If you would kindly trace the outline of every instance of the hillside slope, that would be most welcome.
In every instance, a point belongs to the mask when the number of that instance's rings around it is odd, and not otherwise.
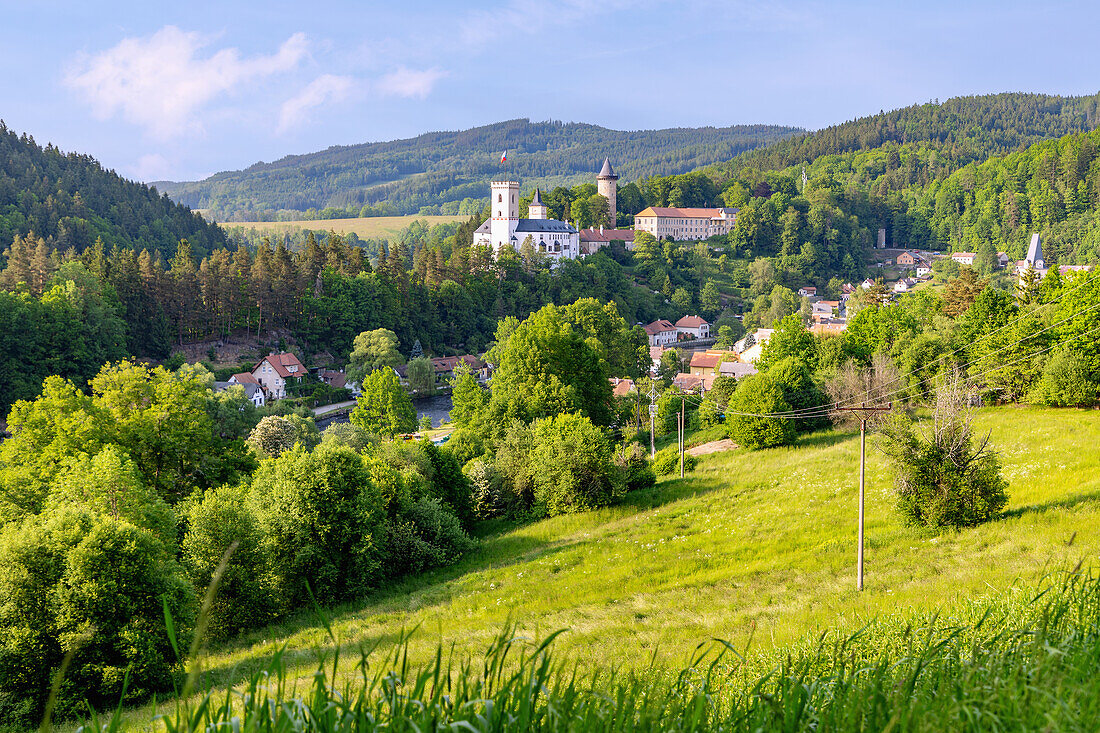
[[[200,182],[162,182],[155,184],[180,203],[209,211],[215,218],[252,218],[256,212],[283,209],[302,211],[312,208],[378,206],[393,214],[417,213],[420,207],[487,197],[488,182],[503,171],[524,181],[524,187],[568,185],[592,181],[604,157],[609,156],[625,181],[648,175],[686,172],[802,131],[796,128],[760,125],[632,131],[616,131],[589,124],[529,121],[517,119],[462,131],[430,132],[410,139],[336,147],[314,153],[286,157],[272,163],[258,163],[242,171],[222,172]],[[507,165],[500,166],[501,152],[508,151]]]
[[[23,236],[33,232],[58,249],[73,247],[79,252],[101,237],[109,250],[113,245],[161,252],[167,259],[175,252],[180,239],[189,239],[196,254],[204,254],[226,243],[224,232],[184,206],[174,203],[154,188],[125,179],[113,171],[104,169],[92,156],[75,153],[65,154],[51,144],[41,148],[29,135],[17,135],[0,120],[0,252],[7,248],[15,235]]]
[[[889,496],[890,478],[869,440],[866,591],[854,591],[858,435],[837,433],[816,434],[789,449],[707,455],[687,479],[667,479],[609,509],[543,521],[492,535],[459,566],[424,576],[336,613],[332,623],[339,641],[350,648],[377,643],[388,649],[403,629],[420,628],[412,644],[414,664],[433,652],[438,642],[477,654],[484,649],[510,618],[532,637],[568,627],[556,647],[585,661],[586,667],[645,666],[652,657],[678,666],[699,643],[718,637],[755,652],[789,644],[825,629],[856,630],[872,617],[950,607],[1021,584],[1031,586],[1047,572],[1100,552],[1100,456],[1090,449],[1100,438],[1100,413],[1030,408],[995,408],[979,412],[977,429],[991,429],[993,442],[1002,452],[1010,502],[1003,518],[974,529],[937,535],[903,526]],[[310,675],[325,633],[310,616],[259,632],[213,654],[208,663],[222,683],[261,668],[283,643],[289,645],[286,660],[295,674]]]
[[[900,144],[927,142],[939,152],[941,166],[953,170],[970,162],[981,161],[991,156],[1022,149],[1038,141],[1095,129],[1100,122],[1100,95],[1071,97],[1026,93],[1003,93],[952,98],[945,101],[919,104],[830,126],[808,135],[789,138],[739,155],[728,161],[708,166],[706,172],[718,181],[734,178],[741,169],[776,170],[813,161],[823,156],[870,150],[892,143]]]

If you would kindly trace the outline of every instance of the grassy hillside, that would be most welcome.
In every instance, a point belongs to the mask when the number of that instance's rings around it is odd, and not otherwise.
[[[480,549],[458,566],[416,580],[334,613],[334,633],[353,652],[361,645],[391,646],[403,629],[420,628],[410,647],[412,662],[424,662],[440,642],[474,654],[483,651],[509,619],[530,635],[568,628],[555,644],[561,653],[583,660],[584,667],[645,666],[651,658],[680,666],[699,643],[718,636],[743,649],[751,637],[750,655],[791,644],[829,629],[856,631],[874,617],[968,607],[974,598],[996,594],[1015,585],[1033,586],[1045,572],[1094,557],[1100,549],[1100,457],[1093,448],[1100,439],[1100,412],[999,408],[981,411],[977,423],[1002,451],[1010,498],[1004,518],[975,529],[936,535],[902,526],[889,495],[890,482],[879,455],[870,449],[868,474],[866,591],[854,591],[855,526],[858,435],[835,432],[810,436],[794,448],[751,453],[740,451],[704,456],[697,471],[684,480],[668,479],[612,508],[490,533]],[[292,675],[308,676],[316,664],[318,649],[327,648],[325,631],[311,619],[300,619],[259,632],[236,644],[215,650],[207,665],[219,683],[239,680],[247,671],[260,669],[284,643]]]
[[[605,156],[610,156],[624,181],[655,174],[667,175],[693,170],[802,131],[796,128],[760,125],[632,131],[618,131],[580,123],[533,122],[523,118],[463,131],[435,132],[404,140],[334,147],[316,153],[290,156],[271,163],[258,163],[244,170],[222,172],[198,182],[160,182],[155,185],[180,203],[208,210],[219,220],[250,220],[257,211],[376,207],[376,213],[415,214],[423,207],[486,197],[488,182],[503,171],[524,181],[524,188],[592,182]],[[508,150],[508,165],[502,169],[499,155]]]
[[[307,220],[280,222],[246,222],[228,225],[229,230],[238,226],[246,230],[253,230],[260,234],[273,234],[292,233],[299,230],[332,231],[343,235],[354,233],[361,239],[387,239],[394,238],[415,221],[421,221],[430,226],[464,220],[469,217],[463,216],[422,216],[410,215],[408,216],[376,217],[364,217],[351,219]]]

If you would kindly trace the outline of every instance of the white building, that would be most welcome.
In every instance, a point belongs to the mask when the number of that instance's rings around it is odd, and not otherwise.
[[[698,316],[684,316],[676,322],[675,326],[677,330],[677,334],[689,335],[695,338],[709,338],[710,334],[710,324]]]
[[[248,372],[232,375],[228,382],[215,382],[215,390],[220,392],[231,387],[238,386],[243,387],[247,398],[258,408],[264,406],[265,402],[265,396],[262,388],[258,381]]]
[[[648,337],[650,346],[664,347],[676,342],[678,334],[677,327],[669,321],[665,319],[661,319],[651,323],[644,327]]]
[[[648,207],[635,215],[635,230],[647,231],[659,240],[667,239],[678,240],[701,240],[712,236],[727,234],[736,222],[737,209],[723,208],[692,208]]]
[[[519,183],[514,181],[493,181],[491,185],[491,217],[475,231],[473,244],[490,247],[494,254],[498,256],[504,247],[510,247],[518,252],[525,241],[529,238],[536,251],[544,254],[551,259],[574,259],[580,256],[580,243],[578,231],[568,223],[547,218],[547,210],[537,190],[529,208],[529,218],[521,219],[519,215]]]
[[[975,253],[971,252],[959,252],[951,254],[951,258],[960,265],[970,266],[974,263]]]

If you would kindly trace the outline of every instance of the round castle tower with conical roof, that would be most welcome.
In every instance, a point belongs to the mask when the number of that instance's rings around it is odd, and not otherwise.
[[[617,182],[619,175],[615,174],[610,163],[609,158],[606,157],[601,170],[597,177],[597,192],[608,200],[609,210],[609,220],[610,228],[614,229],[617,225]]]

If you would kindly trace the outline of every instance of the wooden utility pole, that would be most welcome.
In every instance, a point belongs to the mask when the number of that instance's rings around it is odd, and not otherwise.
[[[657,396],[654,386],[651,385],[650,395],[651,401],[649,408],[651,427],[650,431],[651,443],[651,460],[655,455],[655,420],[658,410],[658,406],[656,402]]]
[[[859,482],[858,533],[857,570],[857,591],[863,591],[864,547],[864,516],[865,494],[865,444],[867,413],[884,412],[889,411],[892,407],[892,403],[888,403],[884,406],[868,406],[864,403],[858,407],[841,407],[838,402],[833,409],[837,412],[855,412],[859,414],[860,424],[860,457]]]
[[[684,417],[686,414],[684,405],[685,397],[680,394],[680,479],[684,478],[684,438],[686,437],[684,434]]]

